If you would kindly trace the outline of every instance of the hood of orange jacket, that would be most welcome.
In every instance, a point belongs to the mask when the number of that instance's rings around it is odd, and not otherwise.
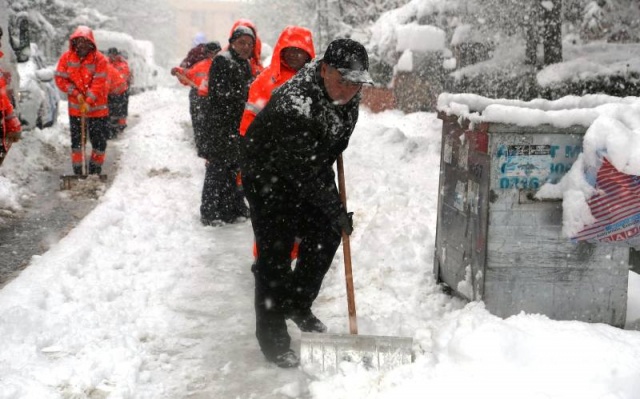
[[[293,47],[302,49],[310,55],[311,59],[315,58],[315,51],[312,36],[312,32],[306,28],[298,26],[287,26],[281,33],[274,48],[271,61],[269,68],[273,72],[275,80],[278,80],[282,66],[281,53],[284,48]]]
[[[88,39],[92,43],[94,47],[94,51],[96,51],[97,47],[95,39],[93,33],[92,29],[86,26],[82,25],[77,27],[75,31],[73,32],[69,38],[69,50],[75,51],[73,44],[74,39],[82,37]]]

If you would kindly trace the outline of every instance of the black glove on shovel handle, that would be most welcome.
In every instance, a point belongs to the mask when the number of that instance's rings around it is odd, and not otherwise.
[[[341,234],[343,232],[350,236],[353,230],[353,212],[345,212],[341,213],[338,217],[337,222]]]

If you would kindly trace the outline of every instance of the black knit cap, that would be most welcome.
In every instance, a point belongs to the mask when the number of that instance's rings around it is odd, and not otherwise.
[[[118,55],[119,53],[117,48],[113,47],[112,47],[108,49],[107,52],[108,55]]]
[[[234,31],[229,39],[229,43],[231,43],[240,37],[244,35],[249,36],[255,41],[255,35],[254,31],[250,28],[249,27],[240,25]]]
[[[205,49],[208,51],[213,52],[217,52],[221,50],[221,47],[218,41],[213,41],[205,44]]]
[[[323,62],[337,69],[341,74],[343,79],[354,83],[369,84],[374,83],[368,71],[369,64],[367,51],[361,43],[347,38],[335,39],[330,43],[326,50],[323,58]]]

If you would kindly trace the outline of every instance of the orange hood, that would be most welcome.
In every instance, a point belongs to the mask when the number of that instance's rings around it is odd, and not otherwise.
[[[277,65],[278,70],[278,74],[282,65],[281,60],[281,52],[284,48],[291,47],[299,48],[307,52],[311,57],[311,59],[315,58],[315,51],[312,36],[312,32],[306,28],[298,26],[287,26],[281,33],[274,48],[271,61],[271,65]]]
[[[76,29],[71,35],[69,39],[69,50],[76,50],[73,48],[72,41],[77,38],[83,37],[89,40],[93,45],[95,50],[97,47],[95,40],[92,29],[87,26],[81,25],[76,28]]]

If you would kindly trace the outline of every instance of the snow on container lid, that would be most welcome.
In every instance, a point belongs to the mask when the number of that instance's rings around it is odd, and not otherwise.
[[[607,113],[613,106],[637,104],[640,100],[638,97],[627,97],[623,98],[600,94],[581,96],[568,96],[555,100],[536,99],[529,101],[506,99],[494,99],[467,93],[460,94],[442,93],[438,99],[438,110],[448,115],[455,115],[469,120],[472,124],[484,122],[511,124],[519,126],[537,126],[546,124],[561,128],[577,125],[589,127],[599,115]]]

